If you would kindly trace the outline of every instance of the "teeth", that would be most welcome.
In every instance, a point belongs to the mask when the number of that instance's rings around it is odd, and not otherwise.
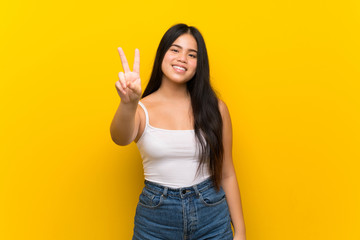
[[[175,68],[180,70],[185,71],[185,68],[177,66],[172,66]]]

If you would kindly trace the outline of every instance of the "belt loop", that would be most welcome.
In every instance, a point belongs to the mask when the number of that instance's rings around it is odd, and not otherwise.
[[[201,196],[200,195],[200,193],[197,187],[197,185],[194,185],[193,187],[195,191],[197,197]]]
[[[166,197],[166,195],[167,197],[168,187],[164,187],[163,196]]]

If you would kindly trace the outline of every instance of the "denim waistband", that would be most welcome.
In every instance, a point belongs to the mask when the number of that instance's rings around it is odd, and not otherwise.
[[[164,196],[170,195],[171,196],[180,197],[182,198],[186,196],[194,195],[199,196],[200,193],[210,188],[214,187],[213,181],[209,178],[198,184],[192,186],[180,188],[172,188],[160,185],[160,184],[145,180],[145,188],[163,195]]]

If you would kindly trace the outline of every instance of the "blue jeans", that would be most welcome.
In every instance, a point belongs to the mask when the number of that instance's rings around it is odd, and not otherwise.
[[[233,240],[233,235],[229,211],[224,192],[222,188],[217,192],[210,179],[209,179],[190,187],[174,189],[162,186],[152,182],[145,180],[145,186],[139,198],[139,202],[136,209],[135,222],[133,240],[229,240]]]

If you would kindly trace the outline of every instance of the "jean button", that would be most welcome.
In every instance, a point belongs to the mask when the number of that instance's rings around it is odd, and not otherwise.
[[[187,191],[184,189],[183,191],[182,189],[182,194],[186,194]]]

